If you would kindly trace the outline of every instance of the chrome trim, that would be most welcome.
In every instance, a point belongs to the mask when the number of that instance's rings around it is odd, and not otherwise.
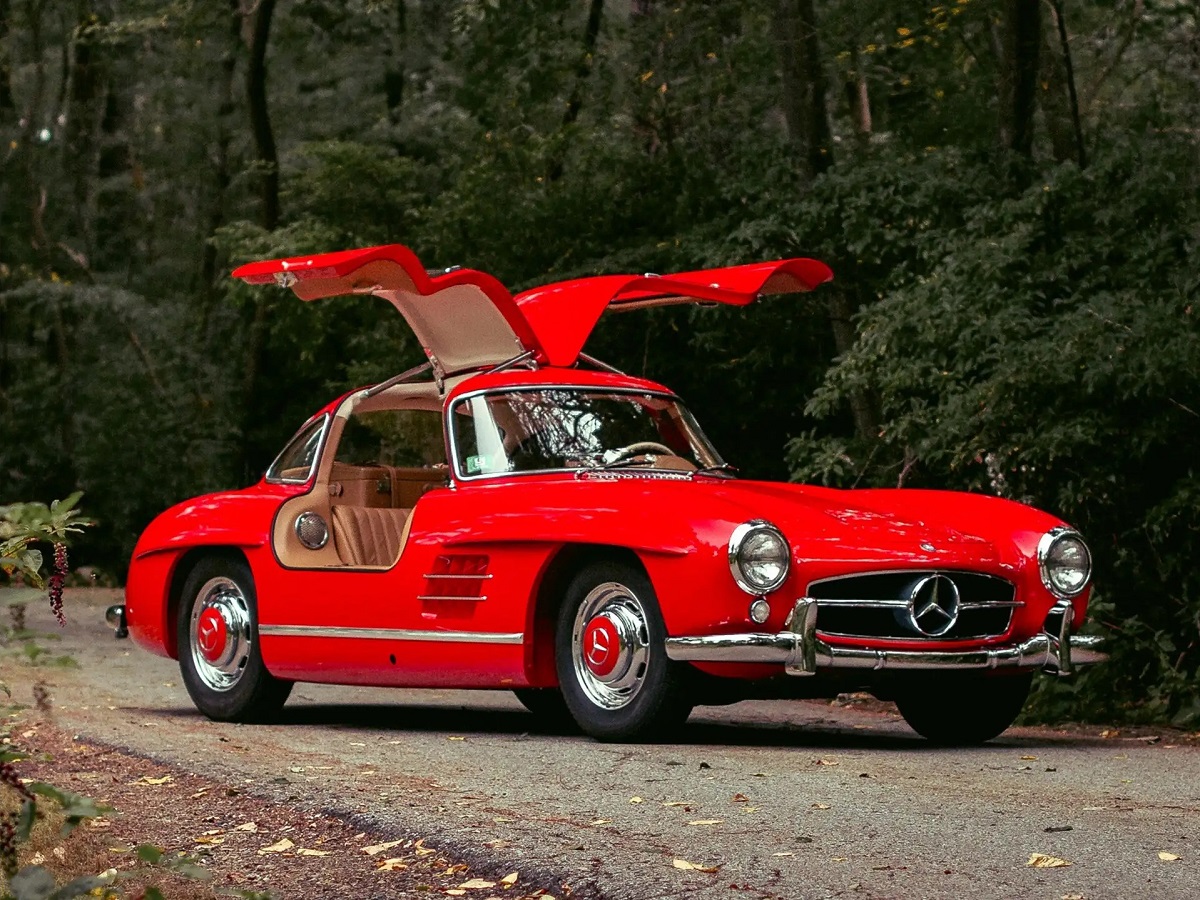
[[[1080,533],[1074,529],[1067,526],[1056,526],[1045,533],[1039,541],[1037,549],[1037,558],[1039,573],[1043,585],[1056,597],[1063,599],[1071,599],[1080,595],[1088,586],[1091,582],[1092,570],[1092,556],[1089,548]],[[1047,573],[1046,563],[1050,552],[1054,544],[1060,539],[1069,536],[1076,538],[1083,548],[1087,558],[1087,575],[1080,587],[1075,592],[1066,592],[1055,586]]]
[[[123,603],[110,606],[106,609],[105,618],[107,624],[114,628],[115,633],[115,637],[119,639],[128,637],[128,633],[126,610],[126,605]]]
[[[479,601],[488,600],[487,595],[461,595],[457,596],[447,595],[418,595],[416,600],[423,601],[445,601],[450,600]]]
[[[736,526],[730,537],[728,547],[728,565],[735,581],[742,590],[754,596],[761,596],[777,589],[784,583],[790,570],[791,556],[791,548],[786,538],[778,527],[763,519],[754,519]],[[770,584],[762,586],[755,585],[747,579],[741,567],[738,556],[746,539],[753,533],[758,531],[770,531],[776,534],[785,548],[784,560],[780,576]]]
[[[958,621],[961,605],[961,597],[958,587],[950,577],[940,574],[923,576],[909,588],[906,608],[906,614],[909,625],[917,632],[928,637],[940,637],[948,633]],[[945,597],[941,592],[943,586],[947,593]]]
[[[294,521],[294,530],[297,538],[304,547],[310,550],[318,550],[324,548],[328,543],[330,535],[329,529],[324,519],[316,511],[308,510],[299,514]],[[305,538],[302,532],[305,522],[314,519],[321,524],[323,534],[321,540],[315,544],[310,544]]]
[[[512,471],[473,475],[464,474],[460,468],[456,435],[453,426],[455,408],[460,404],[481,396],[496,394],[559,390],[569,390],[616,394],[659,397],[671,401],[687,411],[686,404],[675,394],[665,391],[647,389],[598,385],[544,383],[486,388],[469,391],[455,397],[444,415],[444,426],[450,452],[450,464],[455,479],[463,483],[483,480],[565,473],[575,475],[581,472],[601,472],[606,470],[579,468],[548,468],[520,472]],[[718,462],[723,462],[720,454],[700,430],[696,422],[697,431]],[[638,470],[646,472],[667,471],[648,468]]]
[[[472,632],[464,631],[443,631],[303,625],[264,625],[258,627],[260,636],[281,637],[312,637],[459,643],[504,644],[522,644],[524,639],[523,633]]]
[[[360,395],[363,399],[373,397],[389,388],[404,382],[432,368],[432,363],[426,362],[391,377],[362,391]]]
[[[918,651],[852,648],[830,645],[816,635],[817,601],[806,596],[797,600],[782,632],[670,637],[665,642],[666,653],[672,660],[694,662],[782,663],[787,673],[793,675],[811,675],[826,669],[919,670],[983,670],[1003,668],[1041,669],[1066,675],[1078,667],[1105,661],[1109,657],[1102,651],[1103,637],[1070,635],[1070,613],[1063,615],[1064,622],[1056,634],[1040,633],[1020,643],[967,650]]]
[[[208,689],[221,693],[232,690],[240,682],[251,656],[253,637],[252,619],[249,600],[244,590],[233,578],[218,576],[206,581],[197,593],[191,610],[188,628],[188,648],[180,648],[180,654],[189,653],[195,674]],[[217,624],[204,616],[210,612],[224,623],[219,631]],[[207,643],[214,643],[213,638],[220,638],[220,643],[212,647],[212,655],[204,649]]]
[[[423,576],[426,579],[448,579],[452,580],[467,579],[472,579],[483,580],[490,579],[494,576],[491,574],[427,574]]]
[[[300,479],[263,476],[264,480],[272,484],[304,484],[312,479],[325,451],[332,414],[327,412],[322,415],[320,436],[313,460],[305,477]],[[293,442],[315,420],[310,418],[291,436],[266,470],[268,474],[272,471]]]
[[[1010,587],[1014,587],[1013,582],[1006,578],[985,572],[981,572],[971,569],[939,567],[933,568],[919,568],[913,569],[905,568],[870,570],[818,579],[809,583],[808,590],[816,586],[835,582],[872,576],[895,575],[909,575],[918,576],[926,574],[942,574],[951,577],[960,573],[973,577],[986,578],[999,582]]]
[[[866,599],[818,598],[819,603],[823,606],[832,606],[875,609],[886,608],[905,609],[909,601],[902,599],[889,599],[883,598],[875,600]],[[1024,601],[960,601],[960,610],[1001,608],[1016,608],[1025,606]]]

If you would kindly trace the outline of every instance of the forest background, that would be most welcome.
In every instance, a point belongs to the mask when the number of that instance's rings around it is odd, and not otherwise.
[[[1095,625],[1113,637],[1114,660],[1067,684],[1042,679],[1033,714],[1200,724],[1200,329],[1200,25],[1195,0],[523,0],[0,0],[0,503],[85,492],[84,510],[100,522],[72,552],[120,579],[139,530],[164,507],[198,492],[252,483],[295,428],[330,396],[401,371],[422,357],[400,318],[372,297],[301,304],[289,294],[234,285],[227,272],[245,260],[394,242],[410,245],[429,266],[465,265],[491,272],[512,288],[592,273],[674,271],[804,254],[830,262],[837,281],[813,294],[765,301],[747,310],[661,310],[609,320],[589,345],[595,356],[675,387],[744,475],[854,486],[942,487],[990,492],[1030,502],[1070,521],[1087,535],[1096,559]]]

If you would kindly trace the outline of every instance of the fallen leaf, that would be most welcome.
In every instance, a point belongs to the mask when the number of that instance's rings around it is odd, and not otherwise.
[[[813,762],[813,765],[820,766],[836,766],[840,765],[839,760],[819,758]]]
[[[611,824],[613,820],[601,818],[593,821],[588,824],[591,826],[597,826]]]
[[[1159,851],[1157,855],[1160,860],[1168,862],[1178,861],[1180,858],[1179,856],[1165,851]]]
[[[1030,761],[1036,760],[1039,758],[1034,755],[1025,755],[1021,756],[1021,760]]]
[[[742,813],[753,813],[758,811],[758,806],[746,806],[742,808]]]
[[[828,804],[820,803],[813,803],[812,806],[813,809],[824,810],[830,809],[832,807]]]
[[[198,799],[204,796],[209,792],[209,788],[205,788],[191,795],[190,799]]]
[[[840,856],[832,857],[831,860],[833,862],[844,862],[848,861],[848,857]]]
[[[283,852],[292,849],[295,845],[289,838],[283,838],[275,844],[260,849],[256,852],[260,854],[275,852]]]
[[[392,841],[370,846],[363,848],[362,852],[372,856],[384,851],[390,849],[403,843],[403,840]]]
[[[674,807],[687,806],[691,805],[691,801],[668,801],[663,803],[663,807]]]
[[[773,857],[789,857],[795,855],[794,851],[784,851],[782,852],[777,852],[772,854]]]
[[[107,828],[111,826],[111,824],[107,819],[101,818],[94,818],[92,819],[85,820],[88,827],[95,828]]]
[[[460,889],[486,889],[495,887],[495,882],[485,880],[478,878],[473,878],[459,885]]]
[[[517,883],[519,877],[517,872],[513,872],[500,879],[500,883],[506,885],[511,886]]]
[[[234,830],[238,831],[255,833],[260,830],[256,822],[248,822],[241,825],[236,826]]]
[[[638,796],[635,796],[630,798],[629,802],[632,804],[639,804],[644,802],[642,797]]]
[[[169,775],[158,777],[153,777],[146,775],[130,783],[135,784],[153,785],[155,786],[165,784],[173,780],[173,776]]]
[[[701,819],[697,820],[693,820],[686,823],[689,826],[708,826],[720,824],[725,821],[722,819]]]
[[[450,741],[466,741],[465,737],[459,736],[449,736],[447,739]]]
[[[748,797],[744,794],[739,792],[734,794],[730,802],[741,803],[748,802]]]
[[[359,747],[364,747],[367,745],[362,742],[356,742],[352,741],[348,743],[350,746]]]
[[[312,856],[321,857],[330,855],[331,851],[327,851],[305,848],[301,848],[297,850],[297,854],[303,856]]]
[[[223,843],[224,839],[223,837],[209,836],[207,837],[203,836],[195,839],[195,843],[199,844],[214,845],[219,845]]]
[[[1069,861],[1056,857],[1044,854],[1036,853],[1031,853],[1030,857],[1026,864],[1027,867],[1042,868],[1051,868],[1066,867],[1072,865]]]
[[[462,896],[466,894],[466,891],[462,889],[447,889],[443,892],[447,895],[452,896]]]
[[[376,867],[376,871],[400,871],[408,868],[407,863],[404,862],[402,858],[388,858],[379,862]]]
[[[686,860],[675,858],[672,863],[675,868],[686,870],[693,870],[708,873],[716,873],[720,867],[719,865],[712,866],[694,863]]]

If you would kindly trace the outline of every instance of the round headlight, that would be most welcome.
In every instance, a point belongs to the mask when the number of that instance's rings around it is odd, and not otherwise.
[[[1057,527],[1046,533],[1038,544],[1038,561],[1042,583],[1055,595],[1065,599],[1071,598],[1082,592],[1090,581],[1092,564],[1089,550],[1079,534],[1070,528]]]
[[[785,538],[778,528],[763,520],[754,520],[738,526],[731,536],[729,546],[729,563],[734,579],[743,590],[756,595],[773,591],[783,583],[788,574],[790,559],[790,549]]]

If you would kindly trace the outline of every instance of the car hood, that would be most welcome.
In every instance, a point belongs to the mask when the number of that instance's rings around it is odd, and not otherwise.
[[[833,277],[829,267],[817,260],[798,258],[666,275],[607,275],[549,284],[513,296],[494,276],[472,269],[427,270],[412,251],[398,244],[252,263],[236,268],[232,275],[254,285],[274,283],[291,289],[302,301],[347,294],[370,294],[386,298],[404,317],[435,366],[447,375],[496,365],[528,352],[541,364],[564,367],[573,366],[600,317],[607,309],[619,310],[680,303],[718,303],[742,306],[763,295],[811,290]]]

